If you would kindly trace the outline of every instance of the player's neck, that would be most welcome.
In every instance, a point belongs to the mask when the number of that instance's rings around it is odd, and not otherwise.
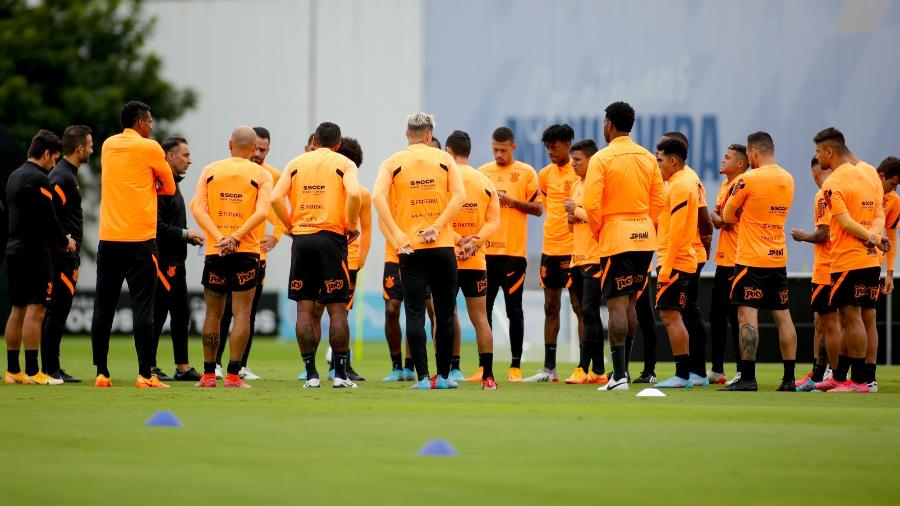
[[[455,163],[459,166],[465,165],[469,165],[469,161],[468,157],[464,157],[456,156],[454,158]]]
[[[81,163],[81,161],[73,154],[69,156],[62,157],[74,167],[76,168],[80,167]]]
[[[507,168],[512,167],[516,162],[515,158],[507,164],[502,164],[499,162],[495,160],[495,164],[500,168]]]
[[[740,176],[744,174],[745,170],[740,172],[736,172],[731,174],[726,174],[726,179],[728,183],[730,183],[735,179]]]
[[[39,167],[45,171],[49,171],[51,169],[43,165],[42,159],[38,159],[29,157],[27,161]]]

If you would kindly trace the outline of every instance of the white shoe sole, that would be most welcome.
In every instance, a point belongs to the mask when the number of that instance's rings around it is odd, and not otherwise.
[[[314,378],[309,380],[307,380],[306,384],[305,382],[302,388],[320,388],[321,384],[321,382],[318,378]]]

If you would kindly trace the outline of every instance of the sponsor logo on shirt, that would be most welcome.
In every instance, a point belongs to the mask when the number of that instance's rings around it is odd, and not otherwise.
[[[410,184],[410,189],[417,190],[424,190],[436,188],[435,179],[429,178],[430,179],[411,180],[409,184]]]

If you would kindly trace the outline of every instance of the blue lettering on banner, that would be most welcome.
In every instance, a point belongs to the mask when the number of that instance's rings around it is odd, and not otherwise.
[[[704,181],[717,181],[721,148],[718,144],[718,117],[713,115],[694,116],[678,114],[674,115],[645,115],[637,116],[631,138],[655,154],[655,145],[662,134],[669,131],[680,131],[687,136],[691,144],[689,152],[688,163]],[[603,116],[594,117],[564,118],[530,117],[511,117],[506,119],[506,125],[514,132],[517,144],[516,159],[529,164],[539,170],[549,163],[549,158],[541,141],[541,136],[545,128],[554,123],[568,123],[576,132],[575,141],[587,138],[594,139],[602,149],[605,143],[602,139],[603,135]]]

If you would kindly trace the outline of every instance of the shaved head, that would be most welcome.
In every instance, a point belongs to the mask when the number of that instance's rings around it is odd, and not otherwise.
[[[229,150],[234,157],[249,159],[252,154],[256,151],[257,145],[257,134],[252,128],[245,126],[240,126],[233,131],[229,143]]]
[[[257,134],[253,129],[247,126],[240,126],[232,132],[231,140],[236,148],[241,149],[252,147],[256,148]]]

